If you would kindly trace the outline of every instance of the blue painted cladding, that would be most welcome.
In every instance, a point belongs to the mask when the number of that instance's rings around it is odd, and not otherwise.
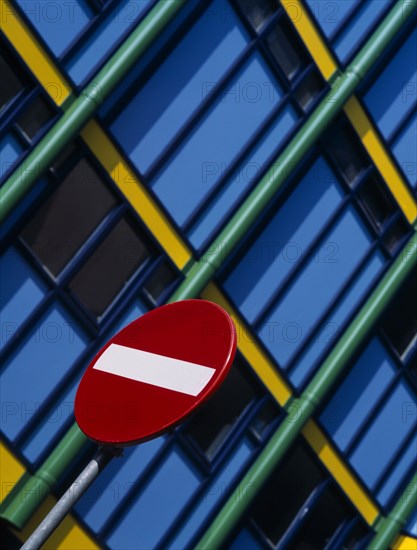
[[[417,425],[417,419],[415,415],[404,417],[404,407],[407,402],[417,406],[417,396],[405,381],[400,380],[398,384],[387,400],[353,453],[350,460],[352,465],[367,485],[372,489],[379,476],[383,473],[386,466],[405,439]]]
[[[3,432],[12,440],[17,436],[36,411],[40,404],[44,402],[69,370],[87,344],[87,338],[82,330],[59,303],[55,303],[33,329],[32,333],[10,357],[7,361],[1,375],[1,399],[3,403],[13,403],[13,409],[10,414],[3,418],[2,427]]]
[[[99,64],[106,59],[112,48],[121,37],[127,32],[133,30],[139,20],[145,8],[149,5],[151,0],[124,0],[120,3],[116,3],[114,8],[105,16],[100,21],[100,23],[94,32],[78,52],[74,54],[66,65],[68,72],[76,84],[80,85],[95,66]]]
[[[94,532],[100,531],[108,520],[131,491],[132,487],[147,466],[152,460],[165,441],[165,437],[161,437],[134,447],[126,448],[123,457],[114,459],[100,475],[99,479],[94,483],[76,505],[74,509]]]
[[[46,285],[22,257],[14,247],[7,249],[0,259],[1,282],[0,287],[0,298],[1,308],[0,312],[1,324],[1,340],[0,347],[2,348],[16,332],[29,315],[41,301],[45,295],[47,289]]]
[[[220,174],[209,183],[204,181],[202,177],[205,163],[230,164],[236,157],[280,100],[283,92],[260,54],[255,53],[227,88],[222,96],[171,158],[158,175],[152,185],[153,189],[179,226],[183,225],[192,214],[194,210],[206,200],[214,186],[220,180]]]
[[[180,548],[186,548],[201,526],[212,511],[226,496],[226,493],[233,487],[234,483],[238,480],[243,467],[246,465],[253,451],[253,447],[248,440],[243,440],[224,466],[217,475],[213,477],[201,498],[194,508],[191,514],[183,525],[180,531],[170,543],[168,547],[173,550]]]
[[[394,363],[387,354],[385,349],[378,339],[374,338],[334,395],[321,415],[320,420],[340,449],[345,450],[366,420],[372,409],[392,380],[396,371]]]
[[[295,364],[289,375],[290,379],[295,386],[299,387],[303,384],[305,379],[311,372],[313,367],[320,355],[329,350],[336,342],[341,335],[341,328],[351,314],[354,309],[361,301],[374,283],[376,278],[385,264],[385,259],[382,254],[378,250],[372,254],[369,261],[353,282],[335,310],[324,322],[318,329],[313,339]]]
[[[148,79],[111,125],[111,131],[133,163],[141,172],[145,172],[202,102],[248,43],[248,35],[232,10],[229,17],[216,16],[204,14],[191,29],[153,76]]]
[[[273,293],[280,285],[284,279],[296,266],[301,260],[305,251],[318,235],[343,197],[343,193],[334,173],[324,159],[320,158],[314,164],[247,252],[225,282],[224,286],[248,322],[252,323],[269,301]]]
[[[10,134],[6,134],[0,142],[0,179],[10,170],[11,170],[24,149],[17,140],[14,136]]]
[[[266,318],[259,332],[259,336],[280,366],[284,368],[293,355],[302,344],[322,314],[336,297],[342,286],[355,269],[368,250],[371,242],[370,235],[354,209],[350,205],[329,233],[324,238],[317,248],[318,252],[292,281],[288,290]],[[336,254],[330,257],[327,252],[321,255],[327,245]],[[277,333],[283,336],[277,338]]]
[[[164,462],[123,516],[107,542],[110,547],[116,549],[120,548],[136,550],[154,548],[159,542],[167,530],[173,523],[200,484],[200,478],[192,465],[179,450],[173,450],[168,456]]]

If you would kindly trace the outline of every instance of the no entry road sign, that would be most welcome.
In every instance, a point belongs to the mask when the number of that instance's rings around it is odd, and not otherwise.
[[[75,417],[82,431],[90,438],[105,445],[122,446],[134,444],[157,436],[174,426],[197,408],[215,392],[224,380],[233,361],[236,348],[236,335],[233,322],[230,317],[220,306],[206,300],[186,300],[157,308],[131,323],[112,338],[93,359],[80,382],[75,401]]]

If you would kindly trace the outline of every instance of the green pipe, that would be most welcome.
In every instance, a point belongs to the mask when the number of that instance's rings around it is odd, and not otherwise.
[[[343,74],[339,75],[331,85],[331,90],[312,114],[300,130],[287,146],[277,160],[213,242],[209,250],[200,261],[194,263],[188,272],[185,280],[172,297],[171,302],[198,295],[205,287],[226,258],[257,220],[259,216],[270,203],[282,185],[318,138],[334,119],[384,50],[400,31],[402,27],[417,7],[417,1],[404,2],[399,0]]]
[[[0,191],[0,223],[4,220],[61,151],[78,133],[95,113],[99,107],[129,70],[173,18],[184,4],[186,0],[161,0],[154,7],[87,86],[75,100],[68,109],[3,185]]]
[[[417,474],[415,474],[402,495],[388,516],[380,519],[378,523],[377,533],[368,546],[366,550],[388,550],[402,529],[407,523],[411,515],[414,511],[417,505]]]
[[[340,111],[361,80],[372,65],[372,59],[376,60],[381,50],[386,47],[417,6],[417,0],[407,3],[407,13],[403,14],[401,10],[403,2],[399,1],[365,46],[373,51],[373,57],[367,56],[363,50],[357,55],[350,68],[332,84],[332,91],[326,96],[294,138],[286,148],[249,197],[215,240],[210,249],[199,262],[195,262],[187,272],[184,282],[169,300],[174,301],[198,296],[228,255],[266,207],[271,199],[310,147]],[[21,529],[41,502],[30,502],[31,494],[25,500],[21,491],[15,491],[13,503],[2,507],[0,516]],[[66,459],[67,453],[71,453],[71,444],[63,439],[52,453],[50,458],[57,456],[63,457],[55,473],[55,481],[67,468],[72,461]],[[82,446],[85,442],[85,437],[80,431],[76,437],[76,444]],[[307,417],[308,407],[306,402],[303,406],[303,414]],[[56,482],[51,480],[50,490],[52,490]],[[46,472],[46,463],[39,470]],[[9,509],[13,509],[13,515],[9,514]]]
[[[415,231],[401,255],[397,258],[358,314],[343,335],[301,396],[290,403],[287,416],[242,480],[235,493],[245,497],[237,499],[234,494],[228,500],[197,546],[199,550],[207,549],[214,550],[221,547],[239,520],[246,511],[261,488],[292,444],[300,434],[302,429],[337,381],[373,328],[376,322],[413,268],[417,267],[417,234]],[[394,527],[388,526],[387,531],[392,532]]]
[[[22,529],[26,523],[57,484],[64,471],[62,467],[63,464],[69,465],[75,460],[86,444],[88,440],[75,422],[65,435],[59,444],[33,476],[27,474],[18,483],[2,503],[0,511],[0,517],[18,529]]]

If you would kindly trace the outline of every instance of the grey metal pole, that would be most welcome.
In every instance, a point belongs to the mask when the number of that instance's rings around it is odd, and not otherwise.
[[[84,469],[40,524],[20,549],[22,550],[38,550],[42,545],[59,525],[70,510],[92,483],[98,475],[110,461],[115,456],[121,454],[121,450],[105,447],[101,447],[96,455]]]

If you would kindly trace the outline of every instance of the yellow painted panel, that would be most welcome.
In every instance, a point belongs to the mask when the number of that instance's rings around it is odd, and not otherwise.
[[[12,453],[4,443],[0,440],[0,477],[1,483],[0,502],[2,502],[10,492],[25,472],[25,468],[22,464]]]
[[[413,223],[417,217],[417,205],[412,195],[385,149],[384,145],[366,114],[359,101],[356,97],[352,97],[345,106],[345,111],[355,129],[381,175],[410,223]]]
[[[409,536],[400,535],[395,541],[391,547],[394,550],[417,550],[417,539],[414,538]]]
[[[86,143],[129,202],[180,270],[183,269],[191,257],[191,253],[161,210],[154,202],[147,191],[121,156],[101,127],[96,121],[91,120],[81,134]]]
[[[258,345],[248,329],[240,317],[238,316],[219,289],[211,282],[204,291],[202,296],[206,299],[215,302],[226,310],[231,315],[236,326],[238,347],[239,350],[280,405],[283,406],[287,403],[291,396],[291,391],[289,387],[273,365]]]
[[[337,70],[337,65],[331,53],[324,42],[312,21],[306,9],[300,0],[281,0],[282,5],[314,60],[317,66],[325,79],[329,80]]]
[[[86,532],[80,527],[71,514],[68,514],[53,534],[49,538],[42,547],[42,550],[97,550],[100,548]],[[16,537],[25,542],[55,504],[56,500],[53,496],[48,496],[41,506],[32,517],[24,529],[20,531],[12,530]]]
[[[45,51],[40,46],[31,32],[15,10],[10,1],[0,0],[0,13],[1,29],[38,80],[57,105],[61,105],[69,96],[71,92],[70,85],[67,83]]]
[[[315,422],[311,419],[303,429],[303,434],[306,439],[315,452],[343,490],[358,510],[369,525],[372,525],[379,514],[379,510],[369,497],[343,462],[342,459]]]

